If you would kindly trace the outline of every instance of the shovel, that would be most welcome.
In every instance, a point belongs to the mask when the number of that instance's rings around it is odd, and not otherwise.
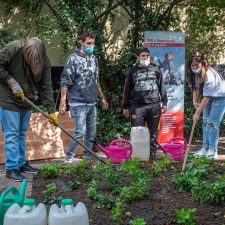
[[[54,124],[58,127],[64,132],[71,138],[74,140],[80,145],[93,155],[100,161],[107,165],[110,165],[107,163],[97,155],[94,152],[84,145],[72,135],[62,127],[60,125]],[[38,108],[35,104],[25,97],[24,96],[24,100],[39,112],[48,119],[52,121],[52,120],[48,115]]]

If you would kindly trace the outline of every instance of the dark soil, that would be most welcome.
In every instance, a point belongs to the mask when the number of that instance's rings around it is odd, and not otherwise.
[[[213,205],[201,204],[193,201],[191,194],[184,190],[178,192],[176,184],[171,182],[170,180],[175,173],[173,169],[176,168],[182,168],[181,161],[168,166],[168,170],[165,172],[160,172],[161,176],[153,178],[150,185],[150,191],[149,195],[138,201],[136,201],[132,204],[127,204],[126,212],[130,212],[129,216],[124,213],[123,222],[126,225],[135,218],[143,218],[148,225],[158,225],[177,224],[176,221],[177,215],[174,209],[179,209],[183,208],[187,210],[190,208],[197,208],[197,211],[193,214],[197,216],[196,223],[203,225],[210,224],[214,225],[218,224],[222,225],[225,221],[225,204]],[[83,202],[86,206],[89,214],[90,224],[101,225],[112,225],[117,224],[110,218],[111,210],[106,208],[96,208],[96,201],[88,197],[87,192],[88,186],[81,186],[74,191],[61,189],[64,186],[68,186],[68,180],[73,182],[77,180],[75,175],[69,175],[58,178],[45,179],[41,172],[38,175],[34,176],[33,185],[32,198],[36,199],[37,204],[43,202],[43,196],[48,195],[41,192],[46,190],[45,186],[51,183],[55,183],[58,188],[55,194],[58,197],[73,199],[74,206],[79,202]],[[224,172],[224,168],[221,166],[223,162],[216,161],[213,165],[218,165]],[[145,163],[145,169],[149,169],[153,164]],[[100,192],[107,196],[108,192],[102,188]],[[220,216],[216,217],[214,214],[219,212],[220,210],[221,212]],[[60,201],[55,202],[60,206]],[[51,206],[47,204],[46,206]]]

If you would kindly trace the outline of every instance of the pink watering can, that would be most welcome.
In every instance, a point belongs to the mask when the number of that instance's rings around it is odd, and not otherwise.
[[[154,140],[152,137],[151,141],[154,141],[162,150],[165,154],[170,153],[173,157],[174,161],[178,161],[183,159],[182,158],[183,155],[186,151],[187,147],[187,143],[185,139],[180,137],[174,137],[173,139],[172,137],[164,147],[157,142],[155,138]],[[171,143],[172,140],[177,140],[180,139],[184,141],[184,150],[183,148],[183,144],[181,143]]]
[[[109,147],[104,148],[100,145],[95,142],[97,141],[91,141],[96,144],[97,144],[98,147],[105,153],[108,158],[108,159],[112,159],[112,162],[110,163],[119,164],[120,164],[123,159],[126,161],[128,160],[128,159],[132,154],[132,145],[129,141],[123,140],[115,140],[110,143]],[[129,144],[130,146],[130,152],[127,156],[127,146],[123,145],[115,145],[113,144],[117,142],[125,142]]]

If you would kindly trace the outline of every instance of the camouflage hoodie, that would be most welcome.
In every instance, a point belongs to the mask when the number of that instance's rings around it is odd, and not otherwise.
[[[68,57],[61,77],[61,89],[65,89],[69,91],[67,95],[69,103],[94,103],[98,96],[98,89],[97,84],[99,81],[99,75],[98,62],[95,56],[92,54],[88,57],[81,53],[80,49],[76,48],[75,52]]]

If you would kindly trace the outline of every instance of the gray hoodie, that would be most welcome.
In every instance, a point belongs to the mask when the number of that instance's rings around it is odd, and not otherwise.
[[[69,103],[94,103],[98,96],[98,89],[97,84],[99,81],[99,75],[98,62],[95,56],[92,54],[88,57],[81,53],[80,49],[76,48],[74,53],[68,57],[61,76],[61,89],[67,89],[68,93],[67,95]]]

